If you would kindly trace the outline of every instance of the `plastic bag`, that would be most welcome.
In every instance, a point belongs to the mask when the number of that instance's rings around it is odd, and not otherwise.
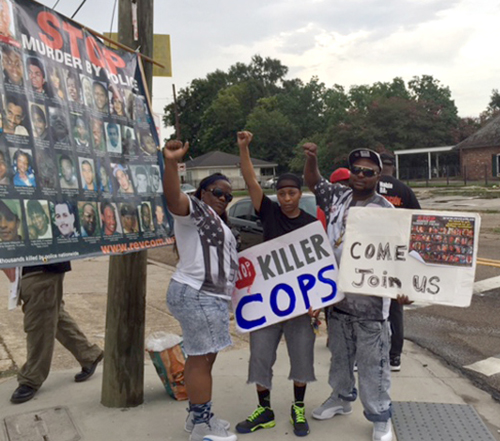
[[[155,332],[146,339],[145,346],[148,352],[158,374],[168,394],[173,398],[180,401],[188,399],[187,392],[184,381],[184,374],[185,356],[182,345],[182,339],[180,336],[163,332]]]

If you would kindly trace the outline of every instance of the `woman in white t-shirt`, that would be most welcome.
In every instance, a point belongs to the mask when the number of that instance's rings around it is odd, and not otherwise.
[[[190,441],[212,440],[225,441],[234,441],[238,438],[228,430],[229,423],[214,416],[211,409],[212,383],[212,368],[218,352],[232,344],[229,332],[229,301],[236,279],[238,267],[236,240],[226,224],[227,219],[226,208],[232,198],[230,181],[219,172],[202,180],[194,196],[189,197],[181,191],[177,165],[189,148],[188,143],[183,145],[180,141],[168,141],[163,151],[165,166],[163,186],[168,208],[175,220],[174,229],[179,257],[179,261],[167,291],[167,304],[170,311],[180,323],[183,332],[184,348],[188,356],[185,367],[185,382],[190,402],[189,412],[185,428],[190,433]]]

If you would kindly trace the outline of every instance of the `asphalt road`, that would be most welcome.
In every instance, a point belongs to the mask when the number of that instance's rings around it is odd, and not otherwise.
[[[487,376],[463,367],[490,357],[500,358],[500,287],[473,296],[471,306],[467,308],[432,306],[407,309],[405,316],[405,337],[436,354],[477,385],[491,393],[494,398],[500,401],[500,374]],[[478,257],[500,260],[500,199],[484,200],[456,196],[445,198],[426,198],[425,190],[421,190],[419,198],[423,208],[465,211],[478,211],[482,218],[478,253]],[[478,281],[500,276],[500,268],[477,265],[475,281]]]

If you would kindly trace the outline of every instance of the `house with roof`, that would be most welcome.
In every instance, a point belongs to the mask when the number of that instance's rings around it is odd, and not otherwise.
[[[500,177],[500,115],[498,115],[478,131],[455,146],[455,150],[459,151],[462,174],[469,180],[482,180],[486,178],[496,177]]]
[[[241,173],[239,156],[219,151],[212,151],[193,159],[184,162],[186,170],[184,181],[197,187],[202,179],[214,173],[218,172],[227,176],[231,181],[233,189],[245,189],[245,183]],[[258,159],[251,158],[257,178],[261,184],[275,176],[277,164]]]

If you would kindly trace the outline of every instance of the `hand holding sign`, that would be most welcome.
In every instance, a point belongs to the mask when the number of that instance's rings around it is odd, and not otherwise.
[[[317,316],[321,308],[340,301],[345,296],[336,289],[337,265],[329,241],[320,222],[315,222],[272,240],[248,249],[239,254],[239,276],[232,299],[237,328],[242,332],[249,332],[308,313],[313,317]]]
[[[339,278],[339,287],[347,293],[397,298],[399,303],[408,304],[413,300],[436,304],[466,307],[470,305],[472,295],[476,262],[480,218],[478,214],[419,210],[384,210],[368,207],[354,207],[349,210]]]

